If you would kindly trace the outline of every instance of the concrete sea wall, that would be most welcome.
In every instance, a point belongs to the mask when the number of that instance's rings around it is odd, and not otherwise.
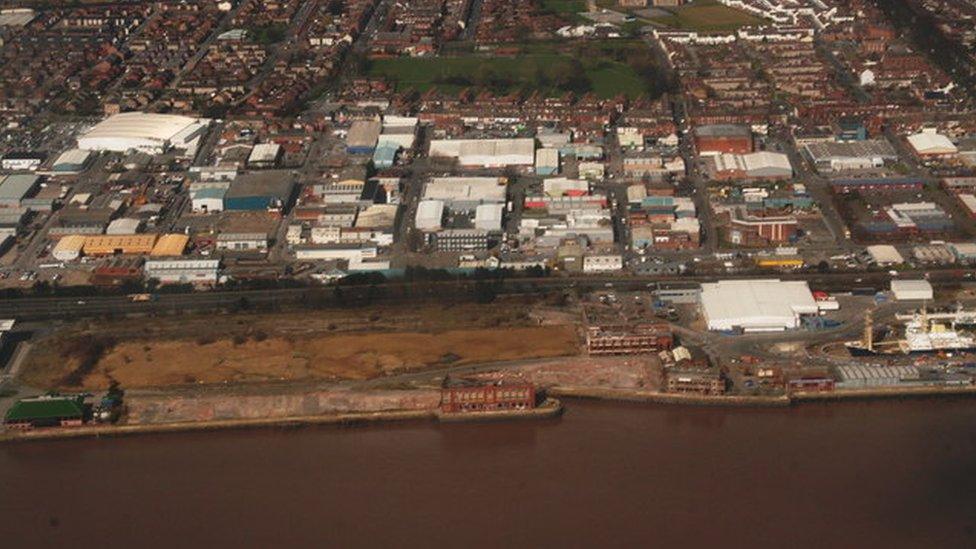
[[[431,412],[440,405],[440,393],[436,390],[400,390],[378,391],[326,390],[316,390],[308,392],[251,394],[224,393],[197,395],[191,397],[175,395],[134,395],[127,398],[126,424],[149,424],[187,422],[198,422],[315,416],[332,414],[369,413],[393,411],[418,411]]]

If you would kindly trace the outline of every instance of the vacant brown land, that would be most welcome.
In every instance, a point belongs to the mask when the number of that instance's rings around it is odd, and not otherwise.
[[[382,314],[342,311],[301,315],[260,315],[216,318],[152,319],[122,323],[97,323],[47,338],[34,348],[21,378],[27,385],[42,388],[104,389],[113,379],[126,388],[164,387],[177,385],[296,380],[359,380],[430,368],[486,362],[572,355],[579,353],[575,326],[567,324],[543,325],[525,313],[513,314],[510,309],[454,307],[436,310],[384,310]]]

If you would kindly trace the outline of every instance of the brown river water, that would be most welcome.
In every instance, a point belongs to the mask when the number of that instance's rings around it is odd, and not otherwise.
[[[443,425],[424,423],[155,435],[113,439],[58,441],[0,445],[0,547],[575,547],[976,547],[976,399],[810,404],[788,409],[728,410],[570,401],[562,419],[536,422]]]

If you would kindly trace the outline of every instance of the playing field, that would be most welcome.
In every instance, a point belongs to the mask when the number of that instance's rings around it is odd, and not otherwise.
[[[572,16],[581,12],[587,11],[587,2],[584,0],[541,0],[541,5],[544,10],[564,16]]]
[[[733,30],[745,26],[762,24],[764,20],[743,11],[728,7],[714,0],[698,0],[693,3],[678,7],[665,9],[673,15],[652,18],[653,22],[660,23],[678,29],[700,31],[724,31]]]
[[[384,77],[394,82],[398,90],[425,92],[433,88],[449,94],[457,93],[465,89],[487,90],[499,95],[512,93],[517,91],[538,92],[551,96],[572,92],[579,94],[593,93],[602,98],[607,98],[625,95],[632,98],[642,95],[654,97],[661,93],[650,52],[645,45],[637,41],[622,40],[608,43],[587,45],[584,50],[566,49],[546,44],[525,45],[518,55],[505,56],[486,54],[472,54],[431,58],[411,58],[407,57],[373,60],[367,72],[374,77]]]

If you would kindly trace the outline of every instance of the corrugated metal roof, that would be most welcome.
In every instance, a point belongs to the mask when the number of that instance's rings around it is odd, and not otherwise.
[[[189,236],[184,234],[164,234],[157,242],[150,254],[152,256],[177,256],[182,255],[189,241]]]
[[[957,152],[957,148],[948,137],[934,132],[924,132],[908,136],[907,140],[912,147],[920,154],[951,154]]]
[[[783,281],[776,279],[768,280],[726,280],[701,285],[702,290],[701,299],[703,311],[711,326],[773,327],[786,328],[794,326],[796,317],[801,314],[816,314],[818,308],[807,283],[803,281]]]
[[[57,255],[61,252],[69,252],[80,253],[84,246],[86,237],[82,235],[67,235],[59,239],[53,250],[52,254]]]
[[[56,171],[74,170],[84,166],[92,152],[79,149],[70,149],[63,152],[55,161],[52,168]]]
[[[38,183],[40,178],[36,175],[18,174],[13,175],[9,175],[0,180],[0,199],[7,200],[22,200]]]

